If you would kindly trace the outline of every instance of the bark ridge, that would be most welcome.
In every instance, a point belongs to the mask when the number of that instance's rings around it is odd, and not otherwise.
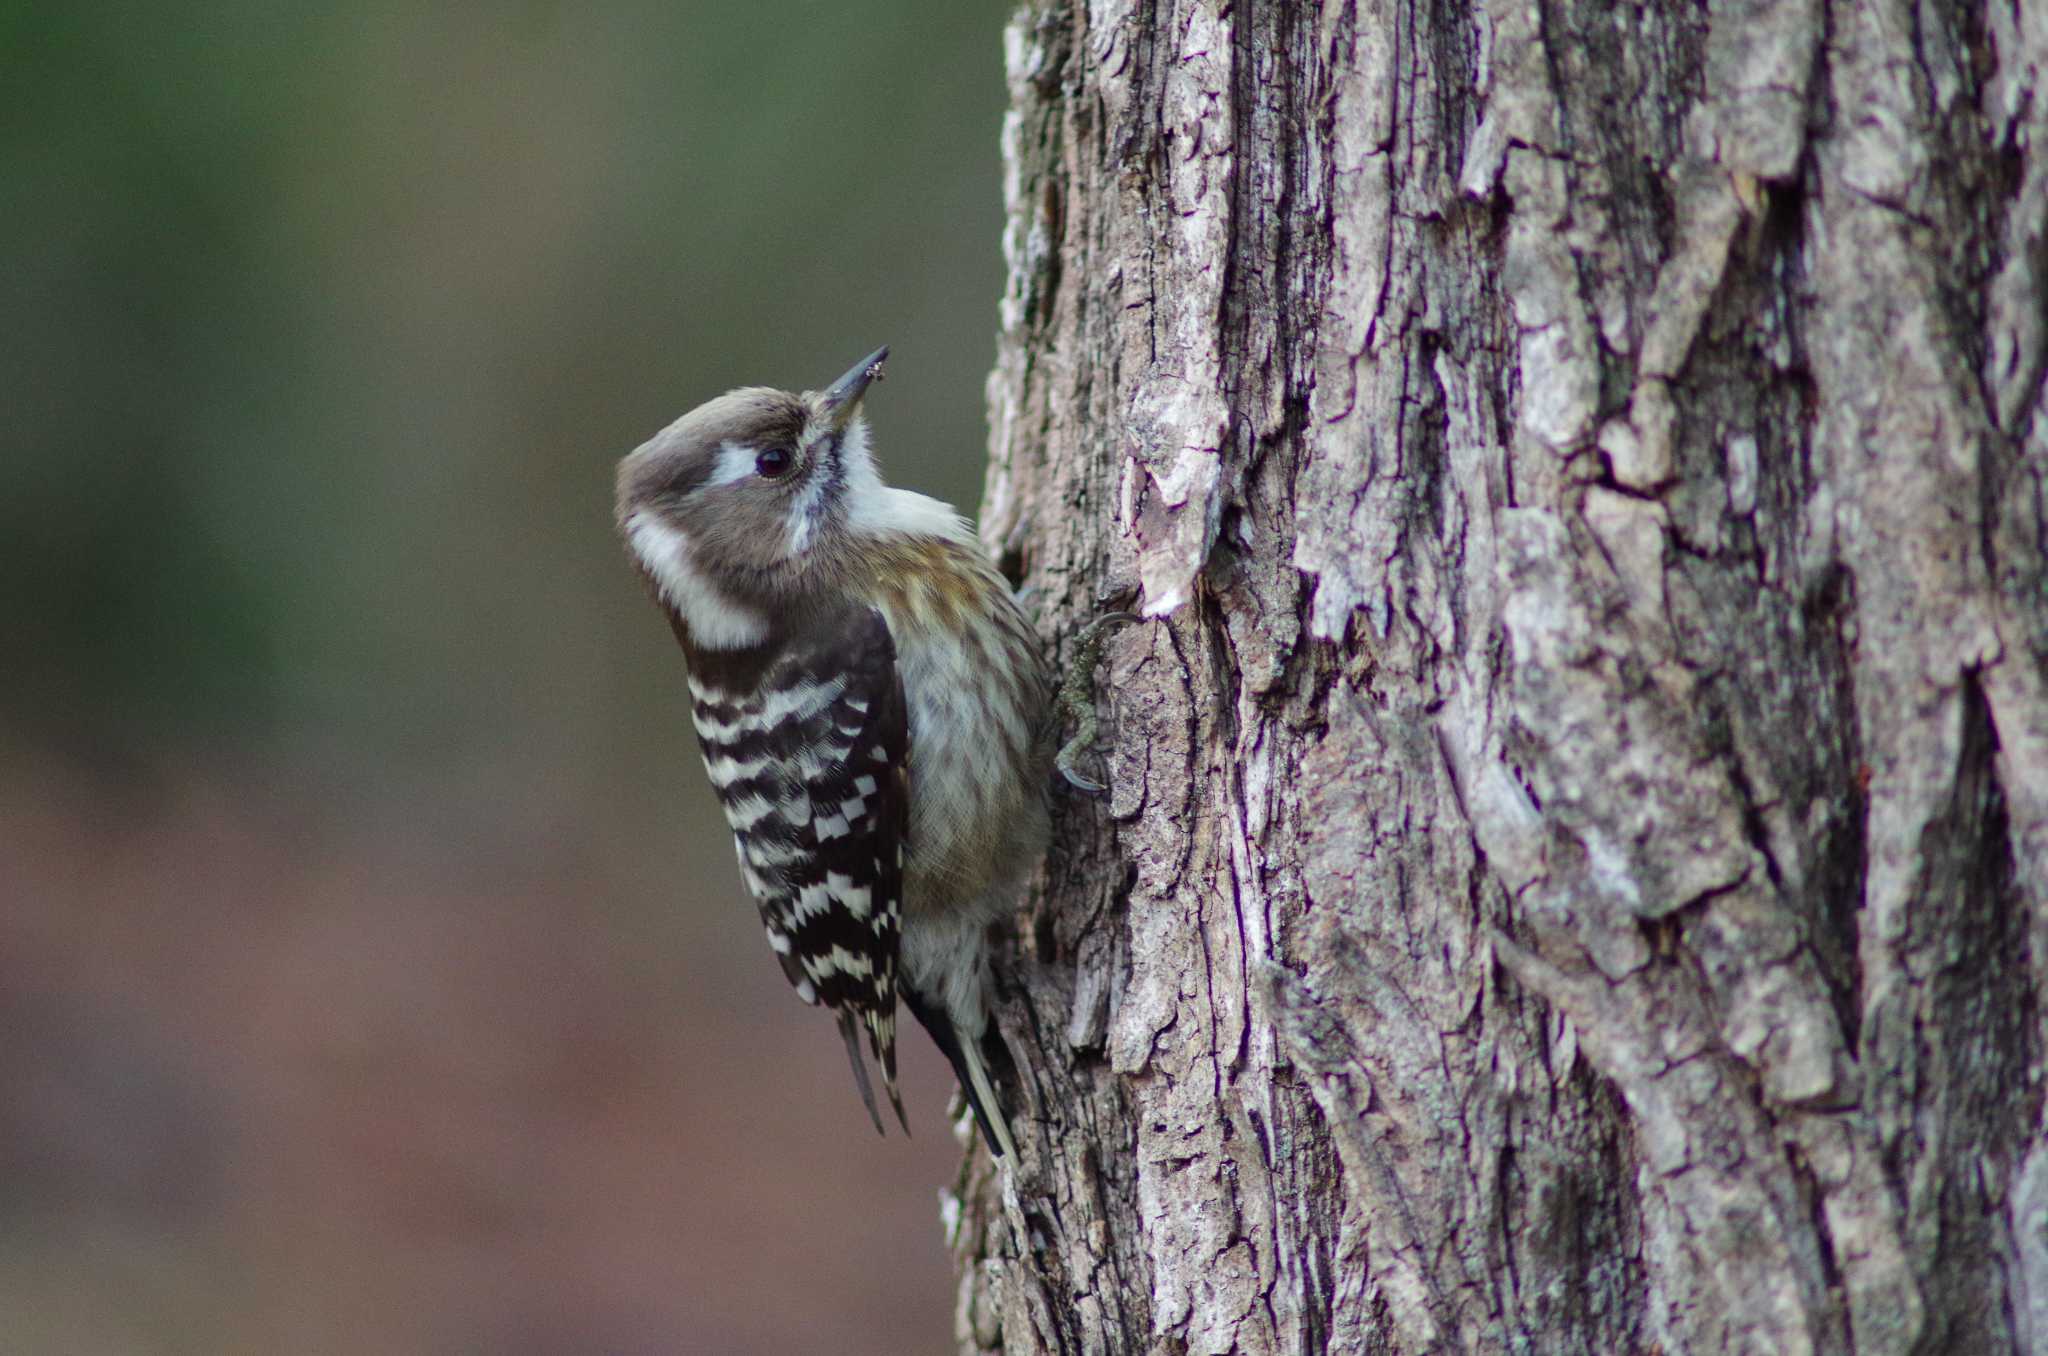
[[[1103,607],[1135,598],[1152,621],[1115,638],[1106,667],[1109,796],[1062,804],[1052,857],[1005,968],[1001,1019],[1025,1084],[1015,1191],[971,1161],[947,1207],[962,1276],[956,1340],[966,1352],[2006,1352],[2048,1347],[2048,1143],[2041,1099],[2048,904],[2048,302],[2048,8],[2000,1],[1975,9],[1879,0],[1717,0],[1690,8],[1602,3],[1233,5],[1105,0],[1027,8],[1007,32],[1006,264],[983,529],[1063,645]]]

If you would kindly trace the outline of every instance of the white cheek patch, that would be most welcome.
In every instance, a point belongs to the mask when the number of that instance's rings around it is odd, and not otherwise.
[[[627,522],[627,538],[634,552],[654,580],[661,596],[682,618],[694,643],[712,651],[738,649],[761,643],[769,633],[768,621],[761,613],[728,597],[692,560],[686,535],[643,510],[632,513]]]

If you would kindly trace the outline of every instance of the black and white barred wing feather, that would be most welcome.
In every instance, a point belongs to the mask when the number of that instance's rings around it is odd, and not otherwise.
[[[890,632],[878,611],[866,609],[797,640],[782,652],[743,696],[723,691],[710,674],[692,677],[693,713],[707,769],[732,827],[743,877],[761,912],[771,946],[800,998],[835,1011],[864,1104],[880,1131],[881,1125],[858,1039],[864,1029],[900,1123],[905,1118],[897,1090],[894,1044],[903,863],[909,819],[908,734],[905,700]]]

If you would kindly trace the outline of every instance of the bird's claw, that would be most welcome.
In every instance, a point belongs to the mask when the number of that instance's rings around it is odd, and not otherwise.
[[[1115,611],[1096,618],[1076,638],[1071,658],[1058,693],[1057,704],[1062,716],[1072,719],[1076,732],[1057,753],[1054,766],[1069,785],[1086,794],[1101,794],[1107,785],[1080,771],[1076,761],[1091,751],[1099,726],[1092,682],[1111,628],[1141,620],[1136,614]]]

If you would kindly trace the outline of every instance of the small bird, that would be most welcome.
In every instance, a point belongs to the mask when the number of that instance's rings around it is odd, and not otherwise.
[[[739,388],[693,409],[622,460],[617,477],[617,522],[633,559],[669,618],[686,660],[694,723],[708,775],[732,828],[743,877],[760,910],[771,947],[801,998],[835,1012],[864,1105],[882,1130],[859,1038],[863,1030],[899,1122],[908,1129],[896,1083],[895,1014],[899,995],[953,1065],[985,1140],[997,1155],[1016,1152],[987,1064],[987,926],[1008,909],[1046,846],[1054,716],[1051,677],[1035,634],[977,536],[949,505],[881,482],[861,404],[889,353],[881,348],[820,392]]]

